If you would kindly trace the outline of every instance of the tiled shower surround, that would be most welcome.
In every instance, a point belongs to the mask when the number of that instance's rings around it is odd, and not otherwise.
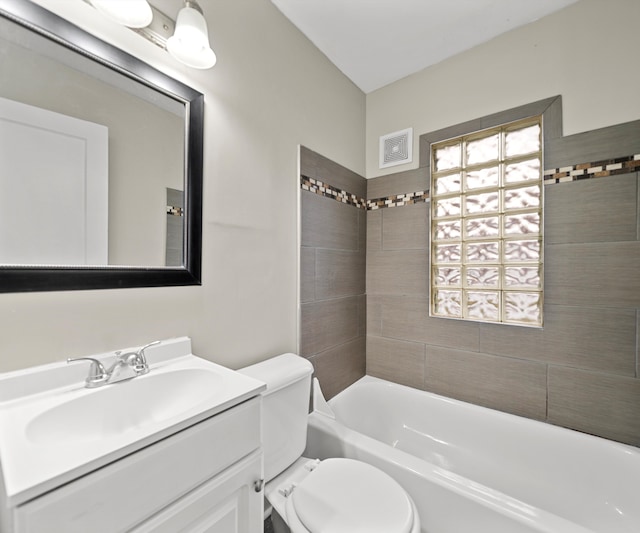
[[[312,362],[325,394],[331,397],[364,375],[366,362],[366,306],[365,283],[366,241],[366,212],[363,201],[366,196],[366,179],[303,147],[300,152],[301,184],[301,320],[300,353]],[[350,191],[343,195],[339,191]]]
[[[367,317],[366,372],[395,382],[631,444],[640,445],[640,369],[638,358],[638,338],[640,327],[640,121],[571,136],[562,137],[560,96],[420,136],[420,168],[367,181],[366,284]],[[428,317],[429,279],[429,143],[540,113],[545,115],[545,316],[543,329]],[[342,355],[334,355],[334,373],[338,373]],[[303,323],[302,338],[315,323]],[[327,210],[331,201],[316,195]]]

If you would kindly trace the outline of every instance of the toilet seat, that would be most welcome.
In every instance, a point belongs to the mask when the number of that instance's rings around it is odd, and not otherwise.
[[[307,463],[304,467],[311,472],[294,486],[287,500],[286,507],[287,521],[292,533],[413,533],[415,508],[410,498],[398,483],[385,473],[369,464],[350,459],[333,458]]]

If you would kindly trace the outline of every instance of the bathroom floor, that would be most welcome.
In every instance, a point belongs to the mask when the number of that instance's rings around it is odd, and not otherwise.
[[[264,522],[264,527],[263,532],[266,533],[274,533],[273,524],[272,525],[271,517],[268,517]]]

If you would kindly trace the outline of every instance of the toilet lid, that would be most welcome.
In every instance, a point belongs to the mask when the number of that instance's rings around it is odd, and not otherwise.
[[[385,473],[370,465],[356,460],[337,458],[332,458],[320,462],[316,467],[294,490],[291,497],[296,514],[304,526],[313,533],[409,533],[413,524],[413,510],[408,496],[399,484]]]

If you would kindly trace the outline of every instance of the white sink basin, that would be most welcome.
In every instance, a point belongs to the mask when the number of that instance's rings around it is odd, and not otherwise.
[[[184,337],[166,341],[145,351],[151,370],[145,375],[91,389],[83,387],[88,366],[59,363],[0,375],[0,472],[10,506],[15,506],[195,424],[259,394],[266,387],[262,382],[192,355],[190,339]],[[104,361],[112,353],[93,356]]]
[[[94,389],[87,394],[46,409],[29,421],[26,427],[26,437],[36,444],[89,442],[103,439],[162,422],[192,410],[195,406],[209,402],[226,389],[222,375],[203,369],[185,368],[158,374],[153,373]]]

